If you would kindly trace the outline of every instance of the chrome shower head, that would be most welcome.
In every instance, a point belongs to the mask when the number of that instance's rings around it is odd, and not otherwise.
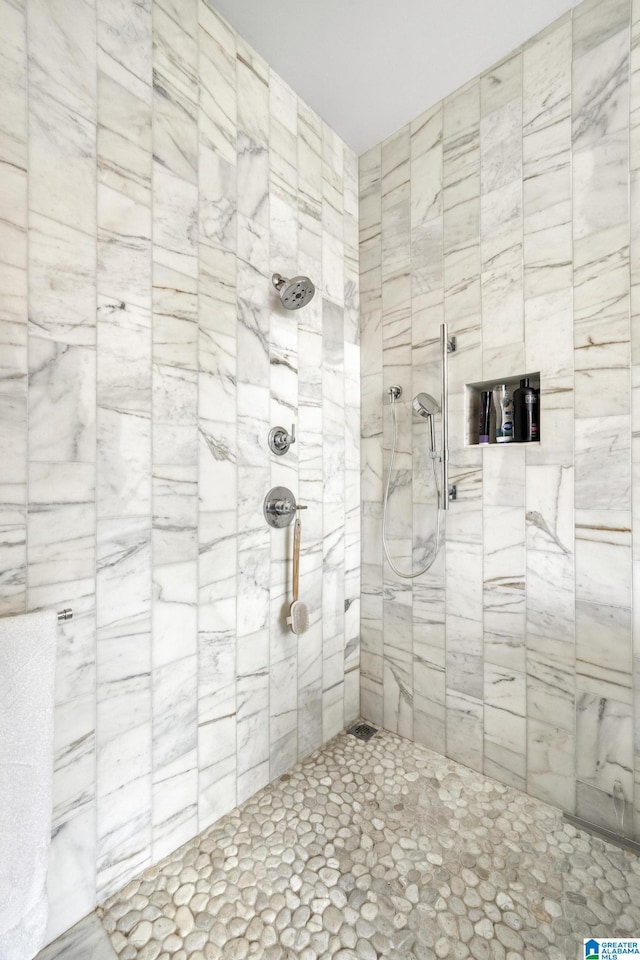
[[[437,413],[439,408],[437,403],[433,397],[427,393],[421,392],[414,397],[412,401],[414,412],[420,416],[426,419],[433,416]]]
[[[285,308],[291,310],[298,309],[306,305],[313,298],[315,291],[314,285],[308,277],[300,276],[289,279],[282,277],[279,273],[274,273],[272,277],[272,281],[275,288],[278,292],[282,303]]]

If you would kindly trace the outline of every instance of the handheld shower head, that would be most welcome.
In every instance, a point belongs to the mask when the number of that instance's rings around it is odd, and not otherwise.
[[[414,397],[412,401],[414,412],[420,416],[426,419],[433,416],[437,413],[439,408],[437,403],[433,397],[427,393],[421,392]]]
[[[412,403],[414,412],[429,422],[429,448],[432,458],[437,457],[435,438],[434,417],[438,410],[438,404],[432,396],[426,393],[422,392],[414,397]]]
[[[273,273],[272,281],[275,288],[279,293],[282,304],[285,308],[291,310],[298,309],[306,305],[313,297],[315,293],[315,288],[313,283],[308,277],[300,276],[288,279],[277,273]]]

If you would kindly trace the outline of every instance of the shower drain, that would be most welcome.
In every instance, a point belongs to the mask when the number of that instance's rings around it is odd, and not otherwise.
[[[378,732],[376,728],[369,724],[364,722],[360,722],[347,729],[346,732],[365,742],[369,740]]]

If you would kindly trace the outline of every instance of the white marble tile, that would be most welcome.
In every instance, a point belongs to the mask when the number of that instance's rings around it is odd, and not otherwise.
[[[84,806],[74,817],[61,824],[52,837],[49,861],[47,892],[49,904],[48,922],[45,940],[51,942],[94,909],[96,898],[95,875],[96,850],[95,827],[95,809]]]
[[[526,605],[526,626],[528,634],[562,640],[572,639],[575,616],[574,601],[576,590],[576,561],[571,553],[559,553],[549,551],[527,550],[526,582],[527,586]]]
[[[223,489],[229,502],[235,502],[237,488],[236,465],[236,436],[235,425],[224,423],[215,423],[202,420],[199,427],[200,462],[199,467],[199,496],[201,509],[215,511],[220,505],[217,491]]]
[[[624,607],[630,607],[632,570],[630,524],[630,514],[625,511],[593,511],[581,509],[576,511],[576,598]]]
[[[461,616],[448,615],[446,619],[446,681],[448,689],[481,700],[483,688],[482,659],[483,639],[482,622],[468,619]]]
[[[196,764],[196,752],[194,748],[190,756],[184,758],[184,770],[175,765],[154,771],[152,794],[153,824],[152,862],[157,862],[197,834],[197,812],[198,774]]]
[[[258,768],[269,761],[269,699],[270,687],[268,673],[266,668],[238,678],[237,685],[237,757],[239,777],[253,769]]]
[[[269,225],[269,158],[268,151],[262,143],[252,139],[241,129],[238,134],[237,145],[238,207],[238,212],[255,223],[265,226]]]
[[[34,94],[32,101],[40,99],[43,94],[52,95],[69,110],[89,121],[95,120],[96,110],[96,3],[90,0],[77,9],[71,7],[62,0],[55,0],[51,3],[35,0],[29,9],[29,27],[28,31],[30,83]]]
[[[599,140],[594,144],[574,152],[573,172],[574,220],[574,238],[578,240],[625,222],[628,216],[628,157],[629,143],[628,130],[613,133]]]
[[[76,816],[77,811],[83,808],[92,808],[95,801],[95,761],[96,757],[95,728],[95,696],[92,692],[87,696],[64,703],[56,703],[54,729],[53,788],[53,831]]]
[[[576,60],[617,33],[626,26],[629,15],[629,6],[626,0],[605,0],[601,3],[596,0],[586,0],[574,14],[574,44],[573,55]]]
[[[577,682],[581,690],[624,703],[632,704],[633,696],[632,650],[632,633],[631,610],[580,600],[576,606],[576,654]]]
[[[269,137],[269,68],[265,61],[238,36],[237,41],[237,93],[238,127],[257,142],[267,144]]]
[[[142,514],[150,510],[151,494],[150,476],[151,466],[151,320],[148,309],[105,297],[100,297],[98,306],[97,403],[97,508],[100,517]]]
[[[91,949],[91,956],[96,960],[115,960],[116,955],[110,940],[97,915],[91,912],[82,920],[69,929],[45,948],[37,955],[36,960],[81,960],[86,954],[87,949]]]
[[[156,861],[166,855],[197,832],[197,672],[196,655],[175,660],[152,671],[153,722],[152,861]]]
[[[488,741],[522,760],[522,766],[514,769],[512,764],[505,764],[514,776],[524,776],[526,747],[526,677],[504,668],[484,663],[484,714],[485,756]]]
[[[611,133],[625,128],[629,121],[629,27],[628,22],[619,32],[607,37],[603,34],[603,40],[575,59],[573,69],[572,102],[574,148],[578,150],[588,145],[594,144]]]
[[[441,103],[434,108],[428,110],[411,123],[411,181],[418,189],[412,190],[411,205],[411,219],[413,228],[442,215],[442,154],[443,112]]]
[[[198,726],[199,777],[198,790],[198,829],[207,827],[232,810],[237,803],[236,730],[235,715]]]
[[[201,139],[214,147],[227,162],[235,162],[236,121],[237,117],[236,84],[236,38],[234,32],[226,22],[205,0],[201,0],[198,7],[200,31],[199,36],[199,62],[198,66],[199,88],[199,129]]]
[[[575,738],[573,734],[543,722],[529,719],[527,726],[527,792],[541,800],[559,807],[568,813],[575,812],[575,786],[573,775],[575,760]]]
[[[620,703],[599,695],[579,692],[576,702],[576,775],[578,780],[611,795],[614,780],[620,780],[626,799],[633,797],[633,750],[632,711],[630,705]]]
[[[131,11],[125,0],[97,0],[97,23],[98,61],[101,70],[116,82],[131,89],[137,94],[150,99],[152,79],[152,0],[144,0]]]
[[[161,564],[154,563],[153,574],[153,667],[167,669],[172,662],[195,654],[197,645],[197,617],[198,613],[197,566],[195,559]],[[192,547],[195,555],[195,530]]]
[[[85,244],[95,235],[95,219],[96,197],[95,187],[96,145],[96,128],[93,119],[81,116],[55,98],[55,93],[48,89],[31,98],[29,115],[30,153],[29,206],[32,213],[83,232]]]
[[[574,469],[569,466],[540,466],[533,464],[527,465],[526,476],[526,545],[528,550],[536,550],[558,552],[568,556],[573,552],[574,525],[573,520],[574,494]]]
[[[133,712],[131,698],[117,697],[98,704],[97,722],[100,733],[97,746],[97,785],[96,814],[98,830],[96,853],[97,897],[102,899],[119,889],[151,863],[151,725],[149,720],[135,728],[131,719],[127,720],[124,730],[114,733],[109,724],[114,708],[120,711],[119,718],[125,717]],[[145,691],[146,713],[150,713],[150,691]]]
[[[476,770],[481,769],[483,762],[483,706],[482,701],[447,690],[446,699],[447,722],[446,739],[446,752],[448,756]]]
[[[576,419],[575,430],[575,504],[577,509],[629,510],[631,505],[630,446],[630,421],[627,415],[613,416]]]
[[[574,648],[572,644],[529,634],[527,638],[527,716],[531,719],[551,724],[566,731],[574,731],[575,673]]]
[[[54,587],[58,593],[58,601],[64,605],[73,600],[77,590],[81,596],[89,586],[84,580],[92,581],[95,568],[95,468],[92,464],[60,463],[33,463],[30,468],[28,540],[29,588]],[[88,591],[94,593],[92,583]]]

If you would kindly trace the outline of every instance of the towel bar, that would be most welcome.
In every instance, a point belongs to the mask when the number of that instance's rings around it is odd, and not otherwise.
[[[57,618],[58,622],[62,622],[70,620],[73,618],[73,612],[71,608],[65,608],[57,613]]]

